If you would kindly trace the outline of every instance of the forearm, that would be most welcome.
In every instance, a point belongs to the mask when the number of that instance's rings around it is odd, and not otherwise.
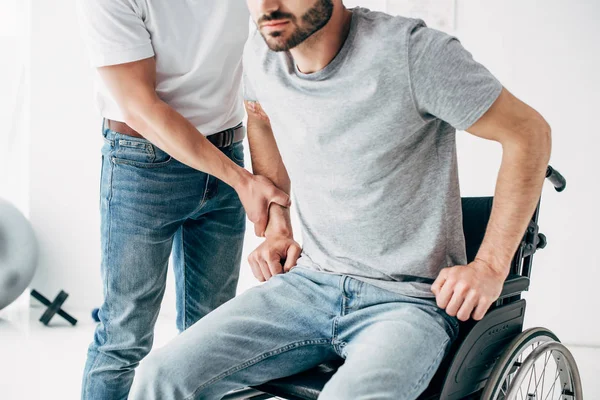
[[[247,108],[249,113],[248,126],[248,137],[252,161],[252,167],[254,175],[261,175],[266,177],[272,181],[274,185],[288,194],[290,194],[291,188],[291,183],[286,169],[281,158],[280,154],[273,136],[272,129],[267,117],[263,114],[262,119],[258,118],[256,113],[263,111],[252,108]],[[292,228],[289,209],[276,204],[271,204],[269,211],[269,221],[265,232],[265,236],[276,235],[282,235],[293,237],[293,233]]]
[[[129,105],[126,114],[126,121],[132,128],[141,133],[144,137],[179,161],[195,169],[214,176],[233,187],[241,185],[249,172],[239,167],[209,141],[185,118],[166,103],[158,99],[144,102],[139,100],[136,104]]]
[[[550,128],[545,123],[539,125],[530,135],[524,136],[528,139],[519,143],[513,143],[503,144],[503,157],[497,181],[492,212],[483,242],[476,257],[492,266],[499,274],[508,275],[511,261],[521,240],[535,209],[539,199],[550,155]]]

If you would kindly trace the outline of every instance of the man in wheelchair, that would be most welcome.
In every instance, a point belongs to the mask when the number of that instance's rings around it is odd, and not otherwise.
[[[302,230],[302,248],[294,241],[288,209],[271,204],[266,232],[256,232],[266,240],[248,257],[254,275],[265,283],[249,290],[214,311],[143,362],[130,394],[133,399],[219,399],[230,391],[293,375],[332,360],[345,360],[321,391],[320,399],[416,399],[425,390],[458,334],[459,320],[480,320],[500,295],[514,255],[537,205],[551,151],[550,127],[539,113],[513,96],[452,37],[426,27],[422,21],[392,16],[362,8],[346,9],[341,0],[247,0],[256,28],[246,45],[244,59],[248,135],[254,173],[270,178],[278,187],[289,193],[294,182],[294,200]],[[502,144],[503,154],[490,221],[474,261],[467,263],[463,231],[455,143],[456,129]]]

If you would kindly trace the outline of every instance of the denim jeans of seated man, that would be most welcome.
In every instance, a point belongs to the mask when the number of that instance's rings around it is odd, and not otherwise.
[[[301,372],[326,361],[343,358],[345,362],[323,389],[319,399],[354,400],[367,399],[414,400],[425,389],[458,333],[458,321],[437,307],[435,300],[410,297],[394,293],[344,275],[331,274],[297,266],[288,273],[275,276],[260,286],[250,289],[217,309],[163,347],[155,351],[141,363],[129,397],[134,400],[218,399],[231,390],[262,383]]]
[[[216,178],[182,164],[146,140],[123,135],[108,129],[103,129],[105,144],[102,150],[102,172],[100,194],[101,224],[101,273],[104,286],[104,300],[99,313],[100,321],[89,349],[83,379],[82,398],[91,400],[126,399],[134,376],[134,369],[150,350],[153,342],[153,331],[164,292],[169,257],[172,252],[176,291],[177,327],[181,332],[234,296],[238,280],[245,226],[245,213],[237,194],[231,187]],[[243,166],[243,144],[239,143],[220,149],[238,165]]]

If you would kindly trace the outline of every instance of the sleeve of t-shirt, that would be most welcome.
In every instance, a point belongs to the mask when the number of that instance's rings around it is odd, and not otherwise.
[[[82,35],[86,45],[92,66],[97,67],[120,64],[136,61],[154,56],[154,52],[149,33],[146,28],[140,11],[133,0],[77,0],[78,14]]]
[[[251,82],[246,72],[246,69],[244,69],[243,78],[243,97],[245,101],[258,101],[254,90]]]
[[[433,117],[438,118],[450,124],[459,130],[465,130],[477,122],[494,103],[502,91],[502,85],[484,66],[474,60],[471,54],[460,43],[457,39],[442,32],[427,28],[422,21],[413,30],[409,37],[408,50],[410,76],[415,104],[422,118],[426,120]]]
[[[243,97],[245,101],[258,101],[253,85],[248,76],[254,54],[253,46],[256,39],[255,35],[258,34],[256,26],[253,21],[251,17],[249,19],[249,33],[248,38],[245,44],[243,58],[243,68],[242,85]]]

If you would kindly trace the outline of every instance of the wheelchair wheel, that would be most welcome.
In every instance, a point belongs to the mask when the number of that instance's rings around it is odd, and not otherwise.
[[[552,332],[544,328],[533,328],[523,332],[509,345],[507,349],[497,362],[489,378],[481,398],[487,400],[553,400],[582,400],[582,393],[580,377],[576,364],[570,352],[558,339]]]

